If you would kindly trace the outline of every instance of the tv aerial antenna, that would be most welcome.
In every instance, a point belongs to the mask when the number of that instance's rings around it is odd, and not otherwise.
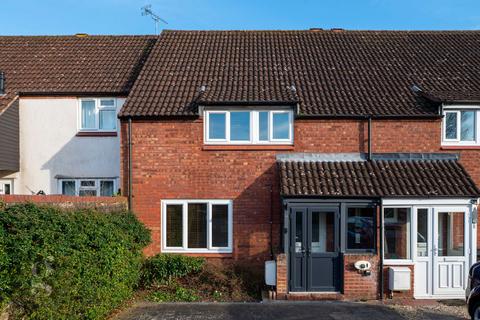
[[[151,4],[147,5],[145,5],[145,6],[141,8],[141,15],[144,16],[149,16],[154,20],[155,26],[155,34],[158,34],[159,27],[159,23],[162,22],[166,24],[168,24],[168,22],[162,18],[152,11]]]

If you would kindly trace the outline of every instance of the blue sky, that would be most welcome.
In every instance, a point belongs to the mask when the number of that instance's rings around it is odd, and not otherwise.
[[[5,35],[73,34],[81,32],[92,34],[154,34],[154,23],[147,17],[140,16],[140,8],[146,4],[152,4],[152,9],[169,22],[162,28],[173,29],[306,29],[313,27],[329,28],[338,27],[349,29],[394,29],[411,30],[480,29],[480,0],[318,0],[159,0],[0,0],[0,34]]]

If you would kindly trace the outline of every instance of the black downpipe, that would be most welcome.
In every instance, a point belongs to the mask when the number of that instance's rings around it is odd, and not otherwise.
[[[131,211],[132,209],[132,121],[131,117],[129,118],[128,119],[128,210]]]
[[[274,186],[270,185],[270,219],[269,224],[270,222],[270,251],[271,259],[274,259],[274,254],[273,235],[273,206],[274,208],[273,201],[273,187]]]
[[[370,115],[368,118],[368,155],[367,160],[370,161],[372,160],[372,118]]]
[[[383,300],[384,292],[384,286],[383,263],[384,250],[383,245],[383,232],[384,234],[383,225],[383,208],[381,204],[377,207],[377,211],[379,208],[380,222],[380,231],[379,229],[380,237],[379,241],[380,245],[379,251],[380,257],[379,269],[380,275],[379,280],[380,290],[380,300]],[[372,116],[368,116],[368,151],[367,160],[370,161],[372,160]]]
[[[384,296],[384,280],[383,261],[384,253],[383,242],[384,238],[383,233],[384,235],[383,212],[383,207],[381,203],[380,205],[380,300],[383,300]]]

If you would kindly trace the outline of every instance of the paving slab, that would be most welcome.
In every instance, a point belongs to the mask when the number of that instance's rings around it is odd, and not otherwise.
[[[312,319],[320,320],[324,319],[335,320],[357,319],[361,320],[384,319],[382,320],[412,319],[411,315],[381,304],[376,304],[333,301],[321,301],[319,302],[281,302],[259,303],[144,303],[140,303],[116,316],[115,320],[189,320],[193,319],[206,320],[215,320],[219,319],[234,320],[301,319]],[[427,310],[415,314],[417,319],[453,320],[466,319],[460,316],[451,314],[442,314]]]

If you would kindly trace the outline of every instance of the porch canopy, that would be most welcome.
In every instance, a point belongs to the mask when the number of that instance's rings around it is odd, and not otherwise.
[[[469,198],[476,198],[480,196],[480,191],[466,171],[459,162],[457,154],[418,154],[397,153],[395,154],[374,154],[369,162],[363,154],[292,154],[278,155],[277,160],[280,178],[280,192],[283,197],[321,197],[338,198],[409,197],[428,198],[432,197]]]

